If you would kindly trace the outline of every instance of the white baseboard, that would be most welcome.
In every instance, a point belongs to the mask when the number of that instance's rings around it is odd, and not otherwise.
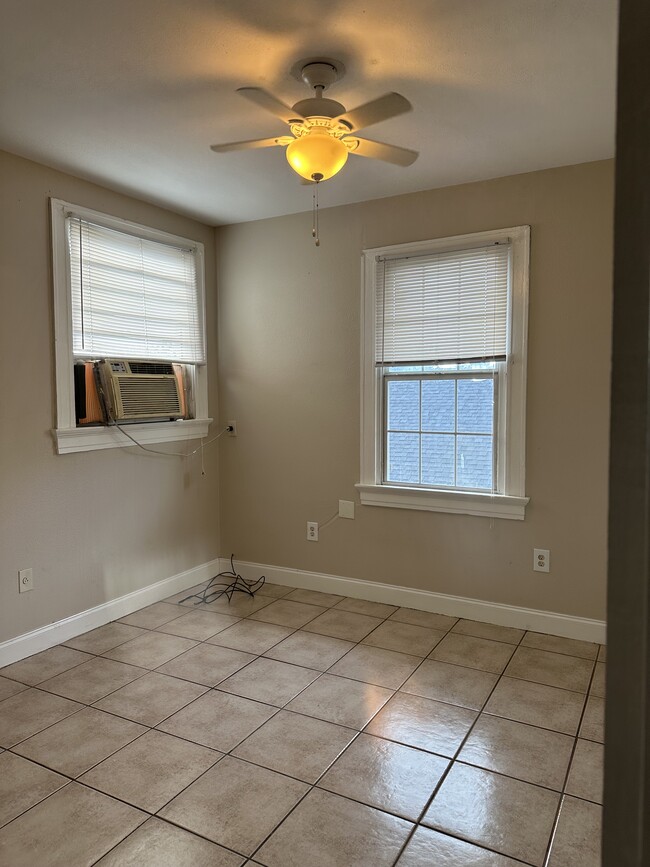
[[[236,561],[236,566],[245,578],[257,578],[263,573],[269,581],[298,588],[309,589],[379,602],[495,624],[546,633],[559,636],[604,644],[606,640],[606,623],[602,621],[462,597],[351,578],[268,565]],[[221,570],[230,569],[229,559],[221,558]]]
[[[209,579],[220,570],[220,559],[215,559],[79,613],[11,639],[0,644],[0,667],[4,666],[63,642],[182,591]]]
[[[427,611],[599,643],[606,642],[606,624],[602,621],[454,596],[428,591],[283,567],[236,561],[236,567],[244,577],[252,579],[264,574],[270,582]],[[93,629],[208,580],[218,572],[230,569],[230,559],[220,558],[203,564],[82,612],[16,637],[0,644],[0,668]]]

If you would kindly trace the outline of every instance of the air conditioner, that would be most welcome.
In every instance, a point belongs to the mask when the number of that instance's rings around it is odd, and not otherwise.
[[[99,371],[110,413],[115,421],[141,419],[176,419],[184,416],[182,389],[172,363],[115,359],[107,359],[99,362]]]

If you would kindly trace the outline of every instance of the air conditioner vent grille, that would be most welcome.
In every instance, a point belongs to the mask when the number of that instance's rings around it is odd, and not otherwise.
[[[148,375],[163,374],[172,375],[174,371],[172,363],[154,362],[147,362],[129,361],[129,367],[132,374],[139,374]]]
[[[127,377],[119,376],[118,379],[123,417],[171,416],[177,416],[182,413],[180,397],[175,378],[161,378],[151,379],[135,376]]]

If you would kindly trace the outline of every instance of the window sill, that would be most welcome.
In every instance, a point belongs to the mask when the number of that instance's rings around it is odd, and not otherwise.
[[[131,447],[136,448],[135,444],[117,428],[101,426],[53,430],[53,436],[58,454],[114,448]],[[152,423],[130,424],[124,428],[142,445],[198,439],[207,436],[211,418]]]
[[[530,498],[468,492],[448,491],[412,488],[384,485],[357,484],[356,487],[359,492],[362,505],[431,511],[479,516],[494,517],[516,520],[524,520],[526,506]]]

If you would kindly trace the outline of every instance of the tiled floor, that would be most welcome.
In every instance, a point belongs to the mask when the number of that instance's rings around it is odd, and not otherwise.
[[[188,591],[0,670],[0,863],[17,867],[86,865],[156,867],[234,867],[245,864],[277,867],[598,867],[601,816],[605,650],[597,645],[332,595],[268,584],[253,598],[221,599],[208,605],[178,604]]]

